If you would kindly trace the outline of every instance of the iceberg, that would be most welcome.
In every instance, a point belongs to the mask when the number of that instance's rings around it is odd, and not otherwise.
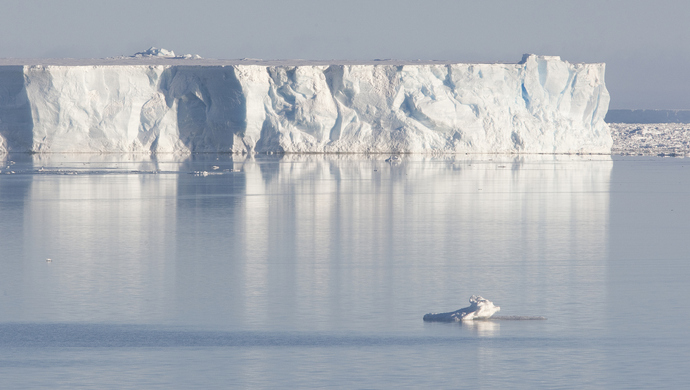
[[[363,63],[335,63],[306,61],[216,60],[186,60],[167,50],[152,48],[133,57],[87,61],[70,60],[25,64],[0,59],[0,152],[122,152],[169,153],[216,152],[241,153],[578,153],[611,153],[612,137],[604,120],[610,99],[604,80],[605,64],[573,64],[554,56],[525,55],[518,64],[371,61]]]
[[[441,313],[432,313],[426,314],[423,318],[424,321],[433,322],[455,322],[468,321],[478,319],[487,319],[493,316],[496,312],[500,311],[500,307],[496,306],[490,301],[480,296],[472,295],[469,300],[471,306],[460,309],[453,312]]]
[[[192,54],[176,55],[173,51],[162,48],[151,47],[147,50],[142,52],[138,52],[134,54],[131,58],[145,58],[158,57],[178,59],[201,59],[202,57],[196,54]],[[118,58],[124,58],[123,56]]]

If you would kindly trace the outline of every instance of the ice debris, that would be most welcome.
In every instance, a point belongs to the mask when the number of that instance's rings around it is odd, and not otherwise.
[[[477,319],[485,319],[489,318],[499,311],[500,311],[500,307],[496,306],[490,301],[480,296],[474,295],[469,298],[470,306],[465,308],[460,309],[453,312],[441,313],[432,313],[426,314],[423,318],[424,321],[435,322],[454,322],[467,321]]]
[[[610,123],[611,134],[614,142],[611,153],[625,155],[655,155],[663,157],[686,157],[690,156],[690,124],[684,123],[639,123],[635,124],[619,123]]]

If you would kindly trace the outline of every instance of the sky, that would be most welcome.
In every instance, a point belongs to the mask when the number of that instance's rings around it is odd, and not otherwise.
[[[244,0],[196,0],[192,2],[175,2],[167,0],[0,0],[0,58],[98,58],[133,54],[153,46],[166,48],[179,54],[192,53],[207,58],[229,59],[246,58],[279,59],[399,59],[448,60],[462,62],[518,62],[524,53],[558,55],[570,62],[606,62],[606,85],[611,95],[610,109],[690,109],[690,1],[684,0],[521,0],[423,0]]]

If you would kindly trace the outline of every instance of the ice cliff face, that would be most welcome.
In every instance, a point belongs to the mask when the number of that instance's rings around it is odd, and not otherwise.
[[[134,65],[62,66],[50,65],[0,66],[0,151],[67,152],[420,152],[482,153],[610,153],[612,142],[609,129],[604,120],[608,108],[609,96],[604,83],[604,64],[571,64],[556,57],[529,55],[520,64],[306,65],[293,66],[231,65],[224,66],[182,65]]]

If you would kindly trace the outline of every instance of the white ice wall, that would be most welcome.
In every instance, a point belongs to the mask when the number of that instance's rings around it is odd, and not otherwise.
[[[0,67],[0,151],[69,152],[216,152],[415,152],[610,153],[612,142],[609,129],[603,120],[608,108],[609,96],[604,83],[604,64],[571,64],[556,57],[529,55],[518,64],[333,65],[272,66],[252,65],[202,66],[140,65],[61,66],[47,65]]]

